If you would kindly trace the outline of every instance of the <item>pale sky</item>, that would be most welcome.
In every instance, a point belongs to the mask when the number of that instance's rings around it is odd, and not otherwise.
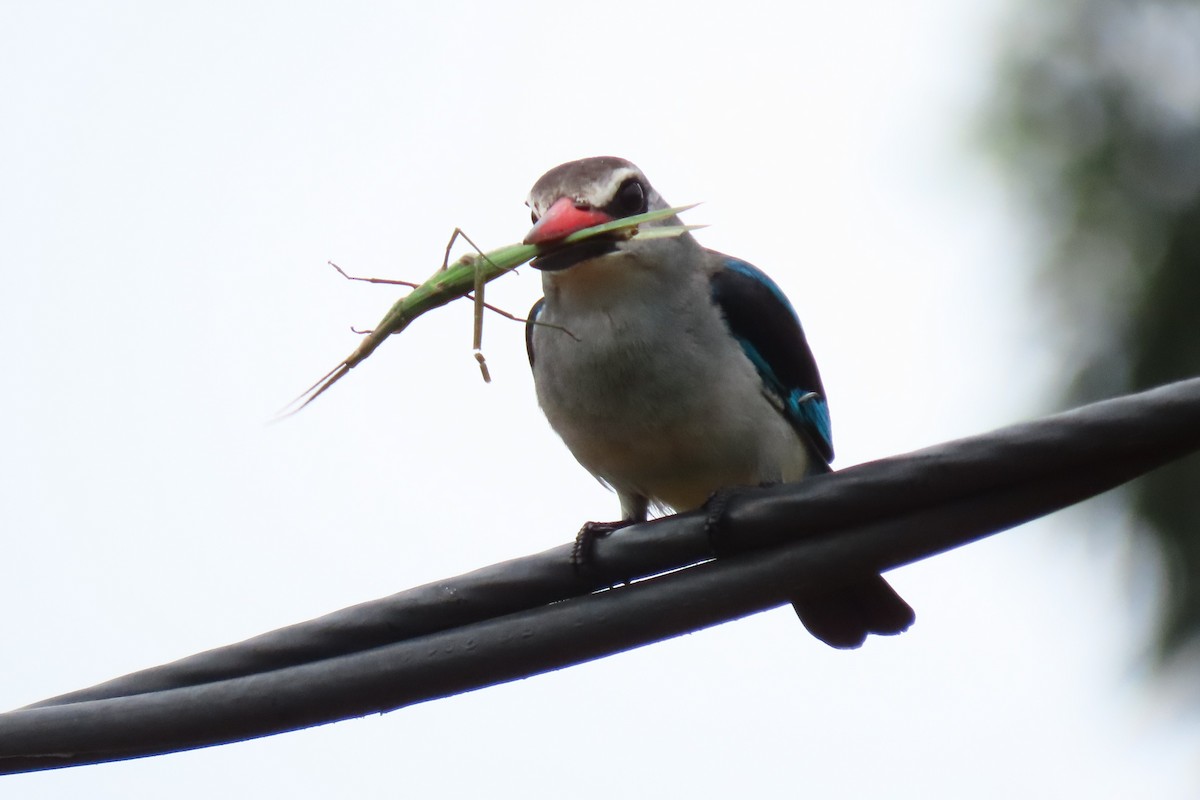
[[[575,463],[537,410],[519,324],[489,317],[483,345],[495,382],[484,385],[471,358],[470,308],[464,303],[421,319],[303,413],[275,426],[265,421],[357,344],[348,326],[372,327],[399,291],[344,282],[324,263],[331,258],[353,274],[423,280],[456,225],[486,248],[519,241],[529,225],[523,198],[538,175],[564,160],[605,153],[633,159],[671,203],[705,202],[687,215],[703,243],[754,262],[777,280],[797,306],[826,380],[840,468],[1022,420],[1050,410],[1047,377],[1065,368],[1045,349],[1030,276],[1038,256],[1015,202],[971,142],[1007,4],[918,0],[908,3],[738,3],[452,3],[11,3],[0,10],[0,238],[6,263],[0,326],[8,379],[0,399],[0,607],[6,608],[0,708],[12,708],[387,594],[569,541],[583,520],[613,518],[617,500]],[[361,720],[184,754],[0,779],[0,796],[28,798],[233,797],[572,797],[1193,798],[1200,784],[1197,730],[1138,658],[1152,610],[1110,514],[1072,512],[891,574],[918,614],[912,631],[845,653],[820,645],[786,608],[572,669]],[[533,269],[490,285],[488,298],[522,315],[541,293]]]

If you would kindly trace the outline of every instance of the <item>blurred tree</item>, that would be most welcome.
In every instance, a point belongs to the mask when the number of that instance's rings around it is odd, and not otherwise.
[[[1071,402],[1086,401],[1200,374],[1200,0],[1062,0],[1054,4],[1023,3],[1004,42],[1003,76],[987,122],[990,140],[1009,172],[1029,194],[1049,255],[1039,288],[1057,315],[1056,330],[1062,333],[1062,362],[1078,368],[1063,370],[1063,392]],[[1169,662],[1200,643],[1200,458],[1193,457],[1156,473],[1132,486],[1127,495],[1140,526],[1156,540],[1165,585],[1163,614],[1157,643],[1160,658]]]

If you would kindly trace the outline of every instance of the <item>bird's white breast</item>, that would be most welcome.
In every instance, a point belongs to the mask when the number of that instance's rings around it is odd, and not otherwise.
[[[548,419],[581,464],[622,493],[640,495],[678,510],[697,507],[717,488],[801,478],[807,466],[806,452],[797,434],[764,395],[758,374],[728,331],[709,295],[708,276],[698,269],[677,270],[647,269],[630,256],[611,256],[572,267],[566,274],[546,276],[546,304],[540,320],[567,330],[541,325],[534,328],[534,375],[539,401]]]

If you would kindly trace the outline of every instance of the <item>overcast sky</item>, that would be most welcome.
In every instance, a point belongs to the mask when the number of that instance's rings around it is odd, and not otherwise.
[[[840,468],[1007,424],[1050,411],[1044,379],[1061,368],[1045,350],[1029,277],[1037,253],[999,179],[971,147],[973,112],[988,90],[1003,4],[918,0],[908,3],[380,3],[7,3],[0,12],[0,237],[5,264],[0,329],[7,376],[0,400],[0,605],[4,610],[0,708],[12,708],[380,596],[569,541],[583,520],[613,518],[617,500],[578,467],[536,409],[520,325],[491,316],[483,343],[495,382],[484,385],[471,358],[470,308],[463,303],[420,320],[303,413],[275,426],[264,422],[357,344],[348,326],[372,327],[399,291],[345,282],[324,263],[331,259],[355,274],[423,280],[456,225],[486,248],[519,241],[529,225],[523,198],[538,175],[564,160],[607,153],[635,160],[670,203],[705,202],[687,216],[704,244],[746,258],[774,276],[797,306],[826,380]],[[0,795],[25,798],[494,796],[499,797],[1194,797],[1200,782],[1197,731],[1137,658],[1153,604],[1147,583],[1128,570],[1121,538],[1094,512],[1061,515],[891,574],[919,615],[910,633],[839,653],[810,638],[787,608],[557,673],[359,720],[199,752],[0,779]],[[538,274],[527,270],[489,286],[489,299],[522,314],[540,294]]]

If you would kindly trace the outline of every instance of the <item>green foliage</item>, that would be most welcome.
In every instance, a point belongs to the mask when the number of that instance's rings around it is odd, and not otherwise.
[[[1066,400],[1078,403],[1200,374],[1200,3],[1196,0],[1072,0],[1053,4],[1025,3],[1009,34],[1004,78],[989,123],[992,144],[1030,199],[1049,252],[1040,287],[1058,322]],[[1132,486],[1127,498],[1161,556],[1165,603],[1158,640],[1161,657],[1169,659],[1200,643],[1200,458],[1193,457],[1155,473]]]

